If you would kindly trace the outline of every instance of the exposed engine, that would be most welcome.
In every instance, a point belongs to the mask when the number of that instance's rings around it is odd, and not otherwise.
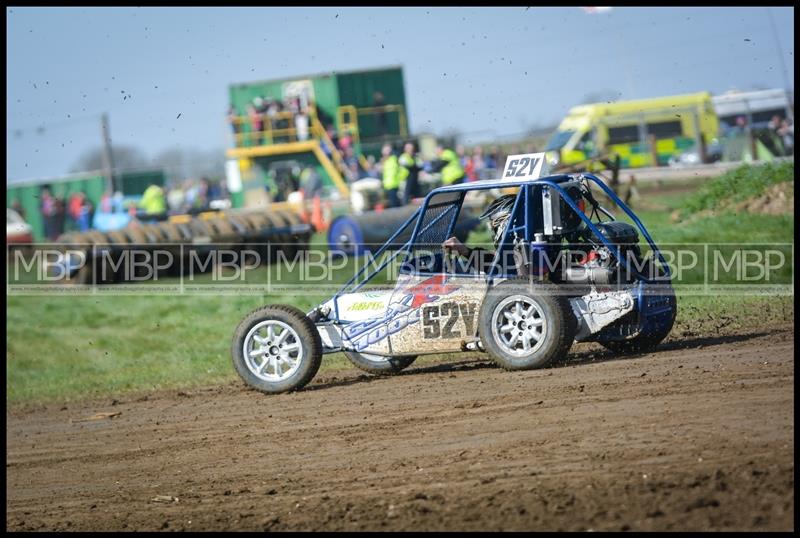
[[[569,253],[566,262],[560,266],[561,271],[553,273],[552,278],[574,284],[584,284],[598,286],[607,286],[631,281],[631,276],[626,274],[624,262],[621,265],[610,249],[606,246],[585,227],[581,241],[570,246]],[[639,239],[637,231],[632,225],[617,221],[596,224],[599,230],[606,240],[618,248],[621,259],[637,262],[642,258],[638,243]]]
[[[634,281],[632,275],[628,275],[624,263],[620,264],[619,259],[639,264],[641,259],[638,230],[628,223],[612,220],[602,221],[600,214],[610,215],[595,199],[587,186],[578,181],[571,181],[562,185],[577,209],[591,220],[604,240],[617,249],[618,258],[596,233],[592,231],[576,210],[559,195],[546,188],[541,190],[542,208],[541,233],[536,234],[536,241],[531,245],[534,251],[539,250],[547,253],[549,267],[546,271],[553,282],[605,288]]]

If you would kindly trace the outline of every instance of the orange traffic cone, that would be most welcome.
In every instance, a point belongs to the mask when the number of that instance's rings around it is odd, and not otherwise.
[[[312,210],[311,223],[317,231],[325,231],[327,227],[322,214],[321,201],[319,196],[315,196],[313,200],[312,206]]]
[[[300,201],[300,205],[299,216],[300,218],[303,223],[308,223],[310,222],[308,213],[306,209],[306,202],[304,198]]]

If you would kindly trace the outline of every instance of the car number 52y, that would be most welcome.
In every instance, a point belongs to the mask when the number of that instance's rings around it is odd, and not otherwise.
[[[449,302],[439,305],[434,305],[423,307],[423,336],[425,339],[448,338],[459,338],[472,335],[474,329],[475,307],[475,303],[462,303]],[[460,317],[464,320],[467,334],[462,335],[460,329],[452,330]]]

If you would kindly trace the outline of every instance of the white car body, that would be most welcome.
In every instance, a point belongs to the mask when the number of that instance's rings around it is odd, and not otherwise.
[[[16,244],[27,244],[33,242],[32,231],[32,227],[20,216],[18,212],[10,208],[7,208],[7,245]]]

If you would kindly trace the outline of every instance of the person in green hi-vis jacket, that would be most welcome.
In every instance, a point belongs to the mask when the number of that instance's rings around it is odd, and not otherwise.
[[[165,213],[167,208],[165,195],[163,190],[159,185],[151,184],[144,192],[138,205],[148,214],[158,214]]]
[[[442,185],[453,185],[463,182],[465,177],[465,172],[459,161],[458,155],[451,149],[447,149],[439,146],[437,150],[438,154],[438,161],[435,162],[433,167],[434,171],[441,171]]]
[[[403,169],[399,164],[398,157],[393,153],[391,144],[387,143],[382,148],[382,184],[387,200],[387,207],[399,207],[401,204],[398,192],[403,180],[402,172],[407,170]]]

